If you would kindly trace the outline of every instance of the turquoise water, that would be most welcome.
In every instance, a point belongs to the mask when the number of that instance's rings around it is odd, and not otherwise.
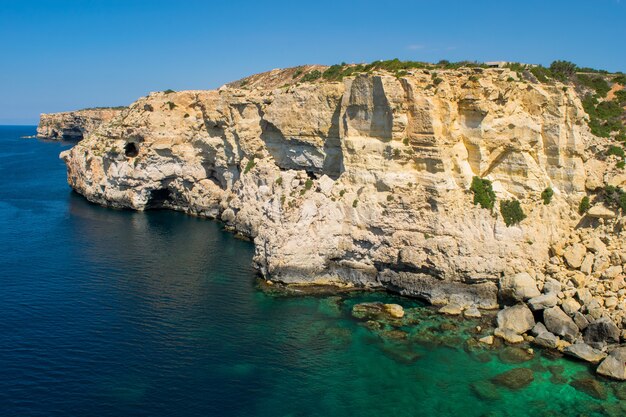
[[[34,127],[0,127],[0,390],[0,416],[484,416],[583,416],[624,415],[626,410],[614,394],[622,386],[602,380],[607,400],[598,400],[568,385],[571,381],[592,376],[585,364],[557,358],[537,350],[531,360],[513,364],[498,350],[483,350],[465,342],[482,323],[443,318],[414,300],[380,294],[293,297],[261,291],[251,264],[253,246],[223,231],[220,224],[163,210],[143,213],[105,209],[88,203],[68,189],[59,152],[71,145],[18,138],[34,133]],[[351,316],[352,305],[366,301],[396,302],[408,309],[404,320],[362,321]],[[529,386],[515,391],[495,385],[479,395],[471,385],[517,367],[531,368],[535,379]]]

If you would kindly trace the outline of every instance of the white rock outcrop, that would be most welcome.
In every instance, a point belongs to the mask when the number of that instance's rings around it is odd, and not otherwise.
[[[570,271],[584,266],[596,273],[624,274],[610,266],[626,263],[626,257],[614,256],[619,240],[613,240],[605,253],[592,253],[573,235],[582,218],[577,212],[590,172],[602,179],[605,173],[597,172],[593,151],[603,140],[590,134],[577,92],[562,86],[518,81],[515,73],[505,69],[437,70],[437,85],[430,70],[414,70],[398,77],[380,70],[339,80],[300,83],[294,69],[270,71],[212,91],[160,92],[141,98],[108,122],[102,124],[62,156],[68,167],[68,184],[91,201],[107,206],[137,209],[168,208],[224,221],[227,227],[252,239],[256,249],[254,261],[261,274],[279,283],[331,283],[383,288],[427,299],[434,304],[496,309],[499,278],[528,272],[535,283],[524,289],[523,299],[540,296],[536,286],[548,280],[569,290],[575,282],[590,282],[582,271]],[[519,224],[508,228],[497,209],[492,212],[474,205],[469,187],[474,175],[491,180],[498,199],[519,199],[527,218]],[[551,205],[542,204],[540,194],[547,186],[555,190]],[[615,284],[616,308],[624,304],[623,284]],[[304,72],[323,66],[300,68]]]

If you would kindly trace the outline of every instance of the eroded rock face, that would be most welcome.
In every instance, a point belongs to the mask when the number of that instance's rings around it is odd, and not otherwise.
[[[264,276],[287,283],[338,283],[368,287],[381,287],[427,299],[433,303],[486,308],[497,308],[497,283],[501,277],[546,269],[553,243],[565,240],[581,218],[575,213],[587,181],[586,161],[593,159],[587,148],[598,140],[588,132],[584,111],[573,89],[513,81],[516,73],[505,70],[462,69],[437,72],[442,81],[435,86],[430,72],[419,69],[399,78],[383,72],[347,77],[343,81],[294,84],[292,70],[277,70],[214,90],[154,93],[139,100],[61,156],[67,164],[69,185],[91,201],[107,206],[137,209],[166,208],[223,220],[229,228],[253,239],[256,249],[254,263]],[[473,205],[469,186],[474,175],[491,179],[498,198],[518,198],[528,218],[519,225],[507,228],[500,215]],[[556,193],[550,206],[538,203],[539,195],[549,185]],[[522,298],[538,295],[536,288]]]
[[[56,140],[77,141],[82,139],[90,133],[95,131],[101,125],[110,121],[121,114],[122,108],[97,108],[95,109],[88,109],[71,112],[41,114],[39,124],[37,130],[37,137],[41,139]]]

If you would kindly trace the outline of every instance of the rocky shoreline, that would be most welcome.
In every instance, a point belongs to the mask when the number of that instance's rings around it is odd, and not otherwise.
[[[121,114],[123,108],[95,108],[93,109],[85,109],[76,111],[59,113],[41,114],[39,124],[38,124],[36,137],[40,139],[53,140],[76,141],[81,140],[90,133],[98,128],[101,124],[110,122],[114,118]]]
[[[426,300],[446,314],[479,317],[482,311],[500,309],[494,334],[482,335],[483,344],[500,338],[510,344],[531,342],[599,365],[599,374],[626,380],[624,354],[626,303],[624,217],[619,204],[626,180],[615,156],[605,156],[611,140],[592,135],[578,90],[561,82],[543,83],[506,68],[419,69],[393,74],[380,69],[333,80],[310,76],[330,69],[320,66],[305,66],[255,75],[213,91],[159,92],[140,99],[109,121],[102,123],[62,156],[68,167],[68,183],[88,200],[106,206],[140,210],[165,208],[222,220],[231,231],[248,237],[255,243],[255,264],[264,278],[275,283],[381,289]],[[477,178],[487,187],[491,202],[480,198],[474,184]],[[502,208],[505,203],[517,209],[515,222]],[[582,199],[590,206],[581,211]]]

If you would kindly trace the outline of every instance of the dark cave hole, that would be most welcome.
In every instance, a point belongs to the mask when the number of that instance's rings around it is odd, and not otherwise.
[[[150,194],[146,205],[146,208],[151,209],[155,209],[162,208],[166,202],[171,201],[171,193],[169,189],[165,188],[161,189],[150,190]]]
[[[125,145],[124,150],[126,157],[135,157],[139,154],[139,150],[136,144],[132,142],[130,142]]]

